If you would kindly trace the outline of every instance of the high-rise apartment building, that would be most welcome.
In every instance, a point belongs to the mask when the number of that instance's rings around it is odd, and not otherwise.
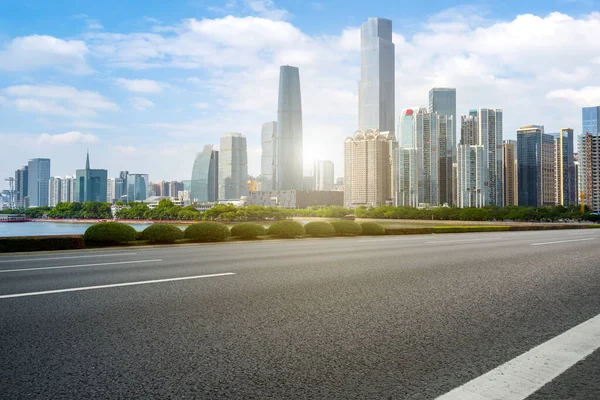
[[[504,193],[504,201],[503,199],[504,206],[514,206],[518,205],[518,175],[517,152],[518,145],[516,140],[504,140],[503,145],[502,159],[503,165],[502,169],[503,173]]]
[[[214,202],[218,199],[219,191],[219,152],[213,149],[214,145],[205,145],[203,151],[197,154],[193,165],[190,194],[192,201],[203,203],[208,202]],[[175,187],[170,187],[170,193],[177,193],[180,191],[174,191]],[[181,190],[185,189],[183,182]]]
[[[70,203],[75,202],[75,195],[74,197],[75,189],[75,176],[65,176],[62,180],[61,198],[61,202],[66,203]]]
[[[574,131],[570,128],[562,128],[560,132],[554,135],[554,150],[555,172],[555,204],[558,205],[568,206],[577,204],[577,187],[574,158]]]
[[[394,203],[395,206],[408,206],[417,207],[419,202],[418,197],[418,190],[419,170],[417,167],[417,156],[418,150],[415,148],[397,147],[394,159],[394,170],[397,171],[395,175],[397,184],[395,192]]]
[[[548,206],[555,205],[555,171],[554,148],[554,136],[544,133],[544,126],[531,125],[520,128],[517,132],[518,184],[518,206]]]
[[[300,81],[298,68],[291,66],[280,66],[280,72],[278,106],[277,133],[276,141],[277,149],[275,158],[276,166],[276,173],[275,180],[276,186],[279,190],[302,189],[303,171],[303,138],[302,115]]]
[[[361,25],[361,78],[359,84],[359,129],[365,131],[370,129],[395,134],[395,47],[392,41],[392,20],[377,18],[370,18]]]
[[[23,166],[23,167],[15,171],[15,185],[14,202],[16,208],[27,208],[26,199],[28,196],[28,166]]]
[[[334,165],[332,161],[326,160],[316,160],[313,164],[313,174],[315,185],[315,190],[320,191],[329,191],[333,190],[334,182]]]
[[[471,114],[469,115],[461,116],[461,136],[460,145],[479,145],[479,120],[477,114]]]
[[[396,132],[399,139],[399,147],[410,148],[415,148],[415,117],[419,110],[419,106],[414,108],[408,108],[403,110],[399,119],[399,123],[398,128]]]
[[[171,194],[169,188],[169,182],[165,181],[161,181],[160,184],[161,196],[167,197],[171,196]]]
[[[481,145],[476,145],[462,144],[458,146],[457,159],[457,206],[462,208],[465,207],[482,207],[486,205],[486,189],[485,184],[488,178],[486,167],[485,146]]]
[[[42,158],[37,158],[28,161],[28,191],[29,207],[40,207],[48,205],[49,193],[49,184],[51,165],[50,159]]]
[[[85,169],[76,170],[75,189],[75,200],[80,203],[87,202],[107,202],[107,170],[101,169],[90,169],[89,152],[86,156],[86,162]]]
[[[456,123],[456,88],[432,88],[429,92],[429,113],[436,113],[439,115],[451,116]],[[452,131],[455,132],[456,128]]]
[[[392,161],[390,155],[390,141],[394,140],[394,135],[388,132],[381,133],[377,130],[359,130],[352,136],[345,139],[344,146],[344,203],[346,207],[353,207],[364,206],[373,207],[385,204],[391,200],[392,190],[391,179]]]
[[[114,178],[108,178],[107,181],[107,202],[111,203],[115,203],[116,201],[116,196],[115,198],[116,192],[116,182]]]
[[[59,177],[51,177],[49,181],[49,195],[48,204],[50,207],[54,207],[62,201],[62,179]]]
[[[581,194],[583,204],[591,210],[595,212],[600,212],[600,135],[594,135],[590,133],[586,133],[580,136],[579,143],[579,166]]]
[[[276,164],[275,158],[277,149],[277,144],[276,140],[277,136],[277,121],[271,121],[263,124],[261,131],[261,146],[262,150],[261,159],[261,190],[266,191],[274,190],[276,188],[276,184],[274,181],[276,174],[275,170]]]
[[[453,116],[441,115],[434,113],[437,119],[436,127],[437,131],[436,135],[438,144],[438,170],[439,204],[444,205],[452,206],[455,196],[455,183],[452,171],[453,159],[455,151],[454,130],[455,124]]]
[[[248,165],[247,164],[247,146],[246,137],[238,133],[227,133],[221,138],[220,145],[219,161],[218,180],[219,185],[218,196],[218,200],[239,200],[241,196],[247,196]]]
[[[438,133],[437,122],[438,124],[438,115],[428,112],[426,108],[421,108],[417,114],[416,119],[417,162],[418,174],[418,204],[439,205],[439,178]]]

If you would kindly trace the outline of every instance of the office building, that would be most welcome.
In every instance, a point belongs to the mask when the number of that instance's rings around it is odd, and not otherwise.
[[[166,197],[170,197],[171,195],[169,189],[170,187],[169,182],[165,181],[161,181],[160,184],[160,188],[161,196]]]
[[[193,166],[190,192],[190,196],[192,201],[201,203],[214,202],[218,199],[219,185],[219,152],[214,150],[214,145],[205,145],[203,151],[197,154]],[[182,188],[178,191],[173,191],[175,187],[170,187],[171,193],[179,193],[179,191],[185,191],[185,185],[181,184]]]
[[[26,203],[26,199],[28,196],[28,166],[24,166],[19,169],[15,171],[14,205],[15,204],[16,209],[27,208]]]
[[[352,136],[346,138],[344,144],[344,203],[346,207],[356,207],[361,206],[374,207],[391,203],[392,187],[392,158],[390,152],[390,142],[394,140],[394,136],[389,132],[381,132],[369,129],[365,131],[359,130]]]
[[[114,178],[108,178],[107,181],[107,202],[111,203],[115,203],[116,199],[115,197],[116,193],[116,183]]]
[[[49,195],[48,204],[50,207],[54,207],[62,201],[62,179],[58,177],[51,177],[49,181]]]
[[[399,147],[408,148],[415,148],[415,117],[419,110],[419,106],[415,108],[409,108],[402,110],[397,131],[398,141]]]
[[[128,202],[141,201],[145,201],[149,197],[148,194],[150,187],[150,178],[148,174],[127,174],[127,192],[126,196]]]
[[[458,146],[457,159],[457,206],[462,208],[467,207],[484,207],[486,204],[486,191],[485,183],[488,177],[486,169],[485,146],[481,145],[474,145],[462,144]]]
[[[221,137],[220,144],[218,178],[218,200],[238,200],[242,196],[247,196],[247,182],[248,176],[247,153],[247,147],[246,138],[239,133],[228,133]]]
[[[569,206],[578,204],[577,199],[577,183],[574,159],[574,131],[570,128],[562,128],[560,132],[554,135],[554,151],[555,173],[555,205]]]
[[[278,107],[277,132],[276,142],[277,148],[275,157],[276,167],[275,183],[279,190],[302,189],[303,167],[303,138],[302,115],[300,81],[298,68],[291,66],[280,66],[280,73]]]
[[[429,92],[429,113],[436,113],[439,115],[444,115],[448,117],[452,117],[455,124],[457,120],[456,113],[456,88],[432,88]],[[452,132],[456,132],[456,127],[454,127]],[[452,141],[456,142],[455,137]]]
[[[321,191],[329,191],[333,190],[334,182],[334,165],[332,161],[326,160],[315,160],[313,164],[314,190]]]
[[[503,165],[502,169],[503,173],[504,193],[504,199],[503,200],[504,206],[514,206],[518,205],[518,175],[517,152],[517,140],[504,140],[503,145],[502,159]]]
[[[264,191],[275,189],[276,185],[274,181],[276,174],[275,170],[276,164],[275,158],[277,147],[276,143],[277,133],[277,121],[271,121],[263,124],[261,131],[261,146],[262,150],[261,159],[261,186]]]
[[[128,171],[120,171],[118,176],[115,180],[115,192],[114,196],[116,201],[127,202],[127,181],[129,173]]]
[[[389,132],[394,136],[395,128],[395,47],[392,41],[392,20],[377,18],[370,18],[361,25],[361,78],[359,84],[359,129],[363,131],[374,130],[381,132]]]
[[[179,192],[184,190],[184,187],[183,182],[176,181],[172,181],[170,182],[169,183],[169,192],[172,198],[173,197],[177,197]]]
[[[65,176],[62,180],[61,198],[61,202],[66,203],[70,203],[75,202],[75,176]]]
[[[90,169],[89,152],[86,156],[86,162],[85,169],[76,170],[75,189],[75,198],[76,202],[107,202],[107,170],[101,169]]]
[[[531,125],[520,128],[517,132],[518,189],[518,206],[533,206],[535,207],[555,205],[555,171],[554,148],[554,136],[544,133],[544,126]]]
[[[42,158],[37,158],[28,161],[28,195],[29,207],[41,207],[48,206],[49,192],[49,184],[51,165],[50,159]]]

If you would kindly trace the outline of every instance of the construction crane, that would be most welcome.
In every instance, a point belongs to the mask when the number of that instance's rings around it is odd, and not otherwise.
[[[5,181],[9,182],[9,198],[8,205],[10,209],[14,209],[15,207],[15,198],[14,200],[15,194],[15,188],[14,186],[15,178],[11,177],[5,179]]]

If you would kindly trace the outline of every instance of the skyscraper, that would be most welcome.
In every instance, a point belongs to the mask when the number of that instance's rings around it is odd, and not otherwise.
[[[579,190],[582,201],[586,206],[595,211],[600,211],[600,161],[600,121],[600,106],[584,107],[582,110],[582,135],[579,136],[578,145],[579,179]]]
[[[116,183],[115,179],[111,178],[107,178],[107,202],[112,203],[116,202],[116,196],[115,198],[116,192]]]
[[[75,200],[80,203],[87,202],[107,202],[107,170],[101,169],[90,169],[89,152],[86,156],[86,162],[85,169],[76,170],[75,189]]]
[[[276,164],[275,157],[277,148],[276,144],[277,130],[277,121],[271,121],[263,124],[261,132],[261,146],[262,150],[261,159],[261,173],[262,191],[268,191],[273,190],[276,186],[274,181],[275,177],[275,168]]]
[[[127,195],[127,182],[129,171],[120,171],[118,176],[115,180],[115,200],[117,201],[128,202]]]
[[[51,177],[49,181],[49,195],[48,204],[50,207],[54,207],[61,202],[62,196],[62,179],[59,177]]]
[[[183,182],[174,181],[170,181],[172,182],[169,182],[169,193],[171,197],[178,197],[178,195],[180,191],[184,191],[184,187]],[[215,196],[216,198],[216,193]]]
[[[555,205],[555,173],[554,150],[554,136],[544,133],[544,126],[531,125],[520,128],[517,132],[518,184],[518,206],[534,206],[534,207]]]
[[[324,160],[316,160],[313,164],[313,175],[315,183],[315,190],[320,191],[329,191],[333,190],[334,182],[334,165],[332,161]]]
[[[444,205],[452,206],[455,195],[455,183],[453,173],[453,156],[455,143],[453,137],[455,124],[453,116],[435,114],[437,119],[436,128],[437,129],[438,155],[439,164],[438,169],[439,204]]]
[[[433,113],[429,113],[426,108],[421,108],[416,115],[417,164],[418,174],[418,204],[439,205],[439,168],[438,145],[438,130],[437,126],[438,120],[438,115]]]
[[[503,121],[503,109],[477,109],[477,114],[479,126],[479,139],[478,144],[484,145],[485,151],[487,176],[486,205],[495,205],[501,207],[503,206],[502,164]]]
[[[298,68],[291,66],[280,66],[280,73],[278,107],[277,134],[276,140],[277,150],[275,158],[276,166],[276,174],[275,179],[276,187],[281,190],[302,189],[303,167],[303,138],[302,115],[300,81]]]
[[[40,158],[36,158],[28,161],[28,189],[29,207],[40,207],[48,205],[49,193],[49,184],[51,165],[50,159]]]
[[[214,202],[218,199],[219,185],[218,179],[219,177],[219,152],[214,150],[214,145],[205,145],[203,151],[197,154],[193,166],[191,184],[191,192],[190,194],[192,201],[203,202]],[[178,189],[177,185],[172,185],[175,187],[170,187],[170,193],[179,193],[174,189]],[[182,186],[180,191],[185,190]]]
[[[220,143],[219,166],[218,180],[219,184],[219,200],[239,200],[241,196],[247,196],[248,165],[247,164],[247,148],[246,137],[239,133],[226,133],[221,139]]]
[[[23,166],[23,167],[15,171],[15,189],[14,200],[16,208],[26,208],[26,202],[25,200],[28,196],[28,166]]]
[[[452,135],[448,139],[449,144],[453,144],[450,146],[453,150],[456,145],[456,124],[457,120],[456,113],[456,88],[432,88],[429,92],[429,113],[436,113],[441,116],[453,117],[454,125],[452,131]],[[456,162],[456,154],[454,149],[452,156],[453,162]]]
[[[518,205],[518,175],[517,152],[517,140],[505,140],[503,144],[503,150],[502,154],[503,168],[504,198],[504,206],[514,206]]]
[[[399,123],[398,128],[396,133],[399,138],[399,146],[405,148],[415,148],[415,117],[420,108],[416,107],[414,108],[408,108],[403,110],[399,119]]]
[[[377,18],[369,18],[361,27],[361,79],[359,83],[359,129],[364,130],[370,129],[394,133],[395,111],[395,47],[392,41],[392,20]]]
[[[475,145],[479,144],[479,121],[477,115],[473,115],[469,115],[461,116],[461,136],[460,145]]]
[[[574,133],[573,129],[567,128],[563,128],[554,137],[555,178],[555,201],[556,205],[568,206],[577,204],[577,186],[575,173],[574,152]]]
[[[457,163],[457,207],[482,207],[486,205],[486,198],[485,183],[487,179],[485,148],[483,145],[476,145],[462,144],[458,146]]]
[[[148,174],[131,173],[127,175],[126,187],[127,187],[126,197],[128,202],[137,202],[144,201],[148,198],[149,184],[150,183]]]
[[[75,195],[74,197],[75,189],[75,177],[71,176],[66,176],[62,179],[61,202],[70,203],[75,202]]]
[[[600,135],[600,106],[596,106],[592,107],[584,107],[582,110],[582,135],[589,134],[596,136]]]
[[[418,149],[411,147],[398,147],[394,158],[393,158],[395,165],[393,170],[397,171],[395,175],[396,181],[394,204],[396,206],[408,206],[417,207],[419,202],[418,199],[418,181],[419,177],[417,165],[417,155]]]

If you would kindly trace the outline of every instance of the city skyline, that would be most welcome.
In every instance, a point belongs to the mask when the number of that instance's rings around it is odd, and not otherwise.
[[[127,168],[146,171],[157,180],[187,179],[195,155],[205,143],[216,143],[223,132],[238,131],[248,138],[249,173],[257,176],[260,171],[260,124],[275,119],[278,68],[288,63],[302,70],[304,116],[305,168],[310,168],[314,159],[330,158],[336,166],[335,176],[342,176],[342,152],[337,144],[356,128],[360,53],[359,24],[375,15],[398,21],[392,34],[396,48],[396,118],[403,108],[427,104],[427,91],[436,86],[457,88],[457,115],[478,106],[505,108],[504,139],[516,139],[516,128],[529,123],[544,124],[550,132],[569,125],[578,136],[581,132],[580,106],[599,104],[590,73],[595,64],[584,56],[597,47],[591,39],[597,36],[595,19],[583,5],[536,7],[529,16],[520,11],[465,22],[464,15],[485,15],[482,10],[446,9],[434,4],[420,14],[422,23],[408,27],[395,10],[369,4],[352,21],[344,16],[329,26],[326,39],[309,27],[299,10],[287,14],[290,18],[275,18],[272,13],[238,9],[223,12],[181,9],[161,22],[146,22],[135,29],[107,25],[102,29],[91,29],[84,19],[75,19],[62,8],[55,9],[58,19],[77,21],[66,28],[27,23],[18,31],[6,23],[3,33],[6,38],[0,49],[11,61],[0,66],[0,115],[4,122],[0,135],[8,150],[0,171],[6,177],[26,159],[41,157],[53,158],[53,170],[58,177],[73,173],[67,155],[89,147],[98,158],[100,167],[108,169],[111,176]],[[153,56],[123,61],[120,57],[137,32],[154,34],[157,40],[173,43],[185,37],[184,53],[199,43],[206,43],[218,57],[211,66],[194,57],[184,69],[183,59],[167,48],[164,62]],[[479,46],[483,40],[512,43],[509,32],[533,25],[565,33],[547,39],[558,44],[552,52],[552,69],[517,62],[525,51],[519,42],[510,48]],[[243,37],[270,37],[243,52],[252,63],[244,64],[225,56],[229,52],[244,51]],[[521,41],[533,44],[540,60],[550,57],[542,45],[527,39],[527,31]],[[447,63],[445,68],[437,71],[428,65],[435,54]],[[151,155],[182,162],[159,165],[150,161]],[[433,43],[439,34],[447,35],[450,45],[441,48]],[[575,55],[561,56],[563,40],[572,44]],[[478,43],[470,43],[465,39],[479,28]],[[284,10],[292,5],[276,1],[269,7]],[[115,45],[115,52],[98,57],[100,50]],[[124,34],[122,43],[112,43],[112,33]],[[275,28],[283,34],[276,39],[264,33]],[[230,60],[221,77],[212,71]],[[66,54],[54,56],[58,45],[65,45]],[[35,53],[39,47],[46,47],[50,55]],[[223,30],[229,33],[225,37],[208,34]],[[30,64],[29,59],[38,59],[40,64]],[[588,52],[576,51],[586,44]],[[569,40],[571,33],[582,40]],[[458,23],[459,31],[448,30]],[[143,45],[153,50],[151,42]],[[90,14],[89,19],[103,17]]]

